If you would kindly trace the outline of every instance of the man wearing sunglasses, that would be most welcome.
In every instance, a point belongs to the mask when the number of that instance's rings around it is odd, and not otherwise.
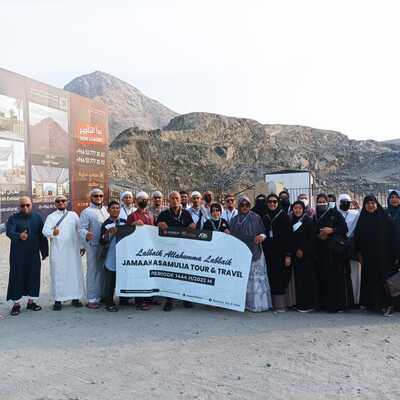
[[[39,214],[32,212],[32,201],[28,196],[24,196],[19,199],[19,212],[11,216],[7,222],[7,236],[11,239],[10,258],[10,269],[7,299],[14,303],[11,311],[11,315],[15,316],[19,314],[21,309],[20,301],[24,296],[28,297],[27,310],[38,311],[42,309],[35,301],[39,296],[40,289],[41,255],[43,261],[48,255],[48,243],[46,238],[42,235],[43,223],[42,217]]]
[[[99,304],[103,293],[104,285],[104,270],[101,259],[98,256],[100,248],[101,227],[103,223],[109,216],[107,209],[103,206],[104,194],[101,189],[95,188],[90,193],[90,206],[83,210],[80,216],[80,233],[81,239],[85,245],[87,264],[86,285],[88,302],[87,307],[91,309],[95,309],[99,308]]]
[[[83,307],[80,301],[84,296],[84,290],[83,273],[81,257],[81,242],[79,236],[80,221],[78,216],[75,212],[67,210],[67,199],[64,195],[56,196],[55,203],[56,211],[50,214],[46,219],[43,230],[43,234],[50,240],[50,265],[51,287],[51,294],[55,302],[52,310],[59,311],[62,309],[62,302],[71,300],[74,307]]]
[[[225,195],[225,200],[224,209],[222,213],[221,217],[226,220],[229,224],[233,217],[234,217],[238,214],[238,210],[235,207],[235,199],[233,194],[229,193]]]

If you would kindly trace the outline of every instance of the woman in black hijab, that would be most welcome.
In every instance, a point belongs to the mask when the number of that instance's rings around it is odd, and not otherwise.
[[[292,225],[292,241],[293,263],[296,292],[296,302],[298,311],[303,312],[307,312],[312,311],[319,307],[318,294],[318,284],[316,272],[315,255],[315,228],[313,220],[306,213],[306,207],[302,201],[295,201],[292,206],[292,213],[290,217]]]
[[[255,204],[253,208],[250,210],[256,213],[263,218],[267,211],[267,199],[266,195],[262,194],[259,194],[255,199]]]
[[[279,205],[279,197],[275,194],[270,194],[267,198],[267,210],[262,216],[266,231],[267,238],[263,243],[263,247],[267,265],[268,275],[270,282],[273,306],[276,311],[285,311],[288,305],[287,292],[291,275],[291,238],[292,230],[291,223],[288,216]]]
[[[353,306],[353,297],[349,263],[344,250],[344,246],[340,246],[346,239],[346,234],[348,230],[345,220],[336,208],[330,208],[329,203],[328,196],[324,194],[318,194],[317,199],[316,213],[314,220],[317,231],[316,251],[317,259],[317,269],[320,293],[319,293],[321,309],[330,312],[334,312],[343,311]]]
[[[362,266],[361,277],[360,305],[365,307],[370,310],[378,312],[383,312],[385,316],[390,316],[392,309],[392,303],[391,299],[385,291],[384,284],[385,279],[397,271],[398,265],[395,230],[393,222],[384,211],[382,207],[378,202],[375,196],[371,195],[365,197],[362,210],[354,233],[356,249],[360,253]]]

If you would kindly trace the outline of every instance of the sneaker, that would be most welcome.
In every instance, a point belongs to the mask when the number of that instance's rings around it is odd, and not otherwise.
[[[27,307],[28,310],[37,311],[41,310],[42,309],[41,306],[40,306],[34,302],[28,302]]]
[[[71,301],[71,305],[74,307],[78,308],[83,307],[83,304],[79,301],[81,300],[75,299]]]
[[[385,317],[390,317],[394,314],[393,313],[392,307],[388,307],[388,308],[384,310],[383,315]]]
[[[307,313],[315,311],[314,309],[297,309],[298,312],[303,313]]]
[[[16,303],[17,304],[14,304],[12,308],[10,313],[12,316],[16,316],[20,314],[21,307],[20,304]]]
[[[60,301],[56,301],[53,306],[53,310],[56,311],[61,311],[62,309],[62,303]]]

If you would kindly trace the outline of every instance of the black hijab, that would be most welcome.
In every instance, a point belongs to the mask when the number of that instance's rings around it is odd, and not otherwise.
[[[267,211],[267,209],[266,196],[263,194],[258,194],[255,200],[255,205],[252,209],[252,211],[256,213],[262,217],[264,217]]]
[[[266,208],[267,206],[266,213],[270,216],[268,217],[273,218],[282,210],[280,205],[279,198],[276,194],[273,193],[268,195],[266,201]],[[278,204],[277,208],[275,210],[271,210],[268,206],[268,201],[272,198],[277,200]]]
[[[292,204],[292,212],[291,217],[292,225],[293,225],[298,222],[298,221],[304,217],[306,210],[305,204],[301,201],[299,199]],[[293,212],[293,208],[295,205],[299,205],[301,206],[303,211],[302,210],[302,215],[299,217],[295,216]]]

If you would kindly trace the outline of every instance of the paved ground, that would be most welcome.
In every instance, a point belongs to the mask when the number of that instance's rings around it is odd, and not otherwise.
[[[157,307],[148,313],[127,306],[115,315],[102,310],[74,309],[68,306],[61,312],[52,312],[48,292],[48,265],[44,264],[42,310],[36,313],[24,310],[19,317],[8,317],[9,306],[5,301],[8,267],[8,242],[3,236],[0,240],[1,259],[0,270],[0,312],[7,317],[0,322],[0,400],[15,400],[196,399],[399,399],[400,343],[400,313],[387,320],[377,315],[356,312],[348,314],[330,315],[319,313],[305,315],[294,312],[276,315],[270,312],[258,314],[236,312],[199,306],[190,310],[179,307],[169,314]]]

